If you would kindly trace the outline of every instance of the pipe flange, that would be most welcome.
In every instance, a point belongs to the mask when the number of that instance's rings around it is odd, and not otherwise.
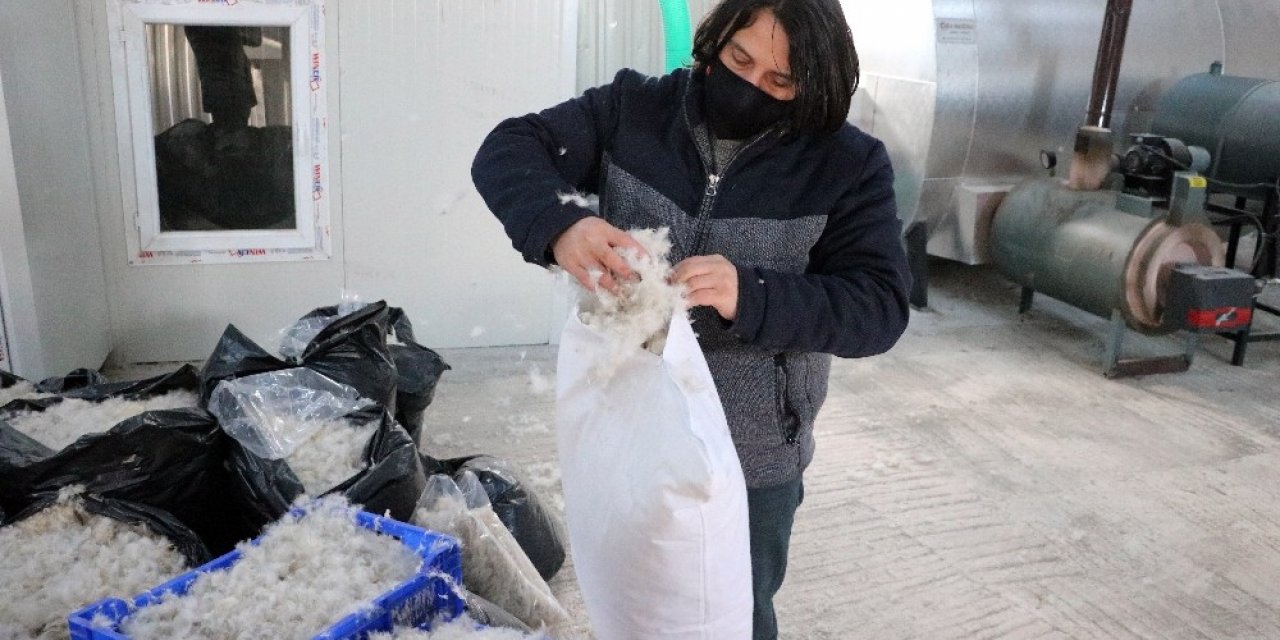
[[[1122,311],[1132,327],[1145,333],[1165,333],[1161,320],[1166,300],[1165,288],[1173,268],[1179,263],[1194,263],[1202,265],[1223,266],[1225,262],[1225,246],[1220,237],[1208,226],[1197,223],[1172,226],[1164,219],[1158,219],[1146,228],[1135,243],[1126,263],[1124,278],[1125,307]]]

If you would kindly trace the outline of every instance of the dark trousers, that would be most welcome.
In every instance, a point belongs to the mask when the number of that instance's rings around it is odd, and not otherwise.
[[[753,640],[775,640],[778,635],[773,599],[783,582],[786,570],[790,538],[796,510],[803,500],[804,491],[802,477],[780,485],[760,488],[748,488],[750,543],[754,601]]]

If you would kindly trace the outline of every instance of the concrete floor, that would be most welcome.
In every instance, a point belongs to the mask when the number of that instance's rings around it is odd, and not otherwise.
[[[917,313],[900,345],[882,357],[836,362],[827,403],[818,420],[818,455],[806,475],[806,500],[798,513],[788,580],[778,597],[783,638],[948,639],[1045,638],[1280,639],[1280,343],[1254,344],[1246,368],[1229,367],[1230,342],[1207,338],[1190,373],[1112,381],[1099,374],[1105,322],[1045,297],[1026,318],[1016,314],[1017,289],[989,270],[936,262],[929,310]],[[445,350],[453,370],[446,374],[426,418],[424,450],[443,457],[483,451],[518,463],[556,505],[560,503],[554,444],[554,347]],[[576,617],[586,618],[569,569],[553,580],[553,587]],[[1178,342],[1137,340],[1136,349],[1177,351]]]
[[[789,576],[777,600],[784,639],[944,640],[1057,638],[1280,639],[1280,342],[1253,344],[1245,368],[1229,366],[1231,342],[1206,337],[1190,373],[1108,381],[1099,372],[1106,322],[1043,296],[1026,318],[1017,315],[1018,289],[991,270],[934,262],[929,310],[916,313],[906,335],[892,352],[872,359],[835,361],[829,397],[817,424],[818,453],[806,476],[806,498],[797,515]],[[542,346],[442,351],[453,370],[445,374],[426,416],[423,449],[439,458],[486,452],[515,462],[550,502],[562,509],[553,434],[555,347]],[[569,565],[551,585],[586,632],[586,615]],[[1181,344],[1168,338],[1131,340],[1135,353],[1177,353]],[[139,377],[173,369],[169,364],[112,372],[112,377]]]

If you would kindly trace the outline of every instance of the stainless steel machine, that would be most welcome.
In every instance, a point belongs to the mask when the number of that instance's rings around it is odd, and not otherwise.
[[[1074,136],[1067,179],[1045,178],[1022,181],[1003,198],[992,218],[989,238],[992,258],[1000,271],[1023,287],[1022,310],[1028,310],[1037,291],[1113,321],[1104,368],[1109,377],[1185,370],[1190,364],[1198,333],[1220,333],[1236,340],[1235,364],[1241,364],[1249,341],[1280,338],[1250,331],[1255,311],[1277,311],[1256,302],[1255,279],[1276,276],[1275,236],[1280,182],[1280,83],[1223,75],[1220,63],[1205,72],[1185,78],[1161,95],[1149,132],[1131,134],[1122,142],[1110,126],[1133,0],[1108,0],[1086,117]],[[1121,345],[1127,328],[1151,334],[1185,330],[1190,337],[1182,355],[1156,358],[1122,358]],[[1222,268],[1233,265],[1244,226],[1256,228],[1257,250],[1248,272]],[[1058,154],[1052,150],[1041,153],[1045,169],[1054,169]],[[1229,240],[1225,242],[1213,226],[1225,226]]]
[[[877,0],[842,0],[862,61],[863,79],[855,98],[850,120],[884,141],[894,162],[900,210],[905,223],[922,222],[927,232],[928,254],[968,264],[990,263],[989,223],[1002,194],[1026,178],[1046,175],[1037,158],[1042,148],[1067,156],[1091,93],[1096,50],[1108,0],[896,0],[890,10]],[[1280,48],[1274,44],[1280,29],[1280,3],[1275,0],[1140,0],[1133,4],[1123,48],[1123,69],[1108,100],[1119,153],[1124,151],[1129,134],[1152,132],[1162,96],[1187,76],[1204,73],[1214,61],[1224,62],[1224,75],[1280,80]]]

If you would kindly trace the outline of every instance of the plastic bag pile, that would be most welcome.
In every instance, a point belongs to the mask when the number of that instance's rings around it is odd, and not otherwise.
[[[439,461],[418,453],[424,411],[433,399],[436,384],[448,366],[437,353],[418,343],[407,315],[382,301],[369,304],[347,303],[313,310],[283,332],[281,350],[272,354],[229,325],[202,369],[185,366],[171,373],[142,380],[109,383],[97,372],[82,370],[35,383],[0,371],[0,536],[7,559],[17,549],[23,562],[5,562],[1,582],[0,637],[66,638],[68,614],[105,596],[129,598],[261,534],[269,524],[281,521],[302,496],[331,495],[369,511],[410,523],[426,490],[428,475],[469,461]],[[494,492],[485,523],[491,536],[504,535],[506,557],[519,557],[521,570],[542,586],[565,560],[561,526],[522,483],[497,461],[481,462],[475,471],[488,481],[476,485]],[[317,537],[276,534],[285,545],[334,569],[334,575],[305,578],[319,584],[342,575],[342,583],[378,564],[361,555],[352,536],[330,550]],[[198,637],[193,618],[212,617],[218,601],[247,606],[262,598],[238,587],[213,599],[186,598],[156,623],[156,637]],[[336,615],[346,606],[275,584],[281,602],[275,611],[299,609]],[[489,624],[522,625],[499,606],[465,592],[470,613]],[[268,560],[268,568],[245,583],[271,584],[265,577],[293,560]],[[365,581],[374,592],[396,578],[390,574]],[[120,581],[107,579],[119,567]]]

